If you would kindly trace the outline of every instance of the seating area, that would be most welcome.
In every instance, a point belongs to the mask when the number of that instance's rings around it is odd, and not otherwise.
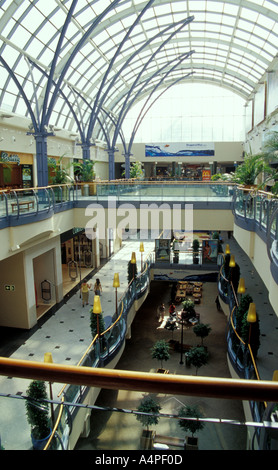
[[[200,304],[202,296],[202,289],[203,283],[201,282],[183,281],[179,281],[177,287],[175,299],[175,303],[180,304],[187,296],[191,297],[195,304]]]

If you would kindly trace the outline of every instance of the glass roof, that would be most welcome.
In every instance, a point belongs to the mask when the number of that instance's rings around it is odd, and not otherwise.
[[[140,0],[0,0],[0,110],[13,113],[30,118],[31,112],[38,121],[47,126],[51,125],[73,131],[80,131],[90,124],[93,131],[100,125],[98,121],[92,121],[92,114],[99,117],[108,111],[124,118],[123,105],[127,109],[151,92],[155,87],[162,88],[181,80],[217,84],[230,90],[247,100],[270,67],[277,54],[278,34],[278,3],[270,0],[240,0],[224,1],[175,0],[171,1],[157,0],[144,1]]]

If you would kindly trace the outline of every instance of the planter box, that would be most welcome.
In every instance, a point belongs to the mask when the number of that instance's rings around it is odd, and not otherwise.
[[[155,436],[155,431],[153,431],[143,430],[142,432],[140,444],[140,448],[143,450],[148,450],[153,449],[154,440]]]
[[[196,437],[186,437],[184,445],[184,449],[187,450],[198,450],[198,438]]]
[[[155,372],[165,374],[169,374],[169,370],[166,370],[162,368],[160,368]]]

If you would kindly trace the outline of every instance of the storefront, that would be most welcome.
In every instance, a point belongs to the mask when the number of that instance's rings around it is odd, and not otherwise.
[[[33,154],[13,154],[9,152],[4,151],[0,151],[0,187],[7,190],[10,189],[14,189],[29,188],[33,187]]]

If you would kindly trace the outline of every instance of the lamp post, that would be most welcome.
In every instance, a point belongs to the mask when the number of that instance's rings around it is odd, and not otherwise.
[[[183,364],[183,327],[184,323],[183,310],[181,313],[181,321],[180,319],[181,327],[181,347],[180,360],[180,364]]]
[[[227,244],[225,250],[225,254],[227,254],[225,255],[230,254],[230,248],[229,244]]]
[[[136,260],[136,256],[135,252],[132,252],[131,260],[130,261],[133,266],[133,279],[134,281],[135,273],[135,268]]]
[[[229,267],[232,268],[234,268],[236,265],[235,261],[235,257],[234,255],[230,255]]]
[[[141,273],[143,270],[143,259],[144,247],[144,243],[142,242],[140,242],[140,250],[139,250],[141,253]]]
[[[256,308],[255,303],[250,302],[247,317],[247,321],[249,324],[249,338],[248,343],[250,346],[251,336],[251,331],[252,323],[254,323],[257,321]]]
[[[118,311],[117,294],[117,288],[120,287],[119,274],[120,273],[116,273],[114,274],[113,287],[115,288],[115,292],[116,300],[115,299],[116,307],[116,320],[118,316]]]
[[[244,278],[240,278],[238,287],[238,291],[237,291],[240,296],[241,298],[242,296],[245,292],[246,288],[245,287],[245,282]]]
[[[102,309],[100,300],[100,296],[96,295],[94,296],[93,313],[97,315],[97,336],[99,340],[99,316],[102,312]]]
[[[52,428],[54,428],[55,421],[54,420],[54,414],[53,399],[52,384],[53,383],[49,382],[49,389],[51,404],[51,416]],[[48,352],[44,354],[44,363],[53,363],[52,353]]]

